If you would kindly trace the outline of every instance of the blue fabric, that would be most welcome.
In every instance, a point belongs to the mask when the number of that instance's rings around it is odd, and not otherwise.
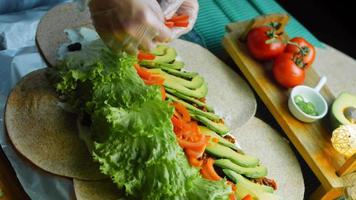
[[[64,0],[0,0],[0,14],[2,14],[19,11],[30,9],[41,6],[48,5],[53,5],[66,1]]]
[[[194,28],[195,33],[203,41],[199,43],[206,45],[204,46],[217,55],[224,53],[221,41],[225,33],[225,28],[226,24],[234,22],[247,20],[257,16],[273,13],[288,13],[274,0],[199,0],[200,8],[198,18]],[[323,47],[322,43],[300,23],[294,18],[292,16],[286,28],[287,33],[291,37],[300,36],[306,39],[315,46],[319,47]],[[184,38],[196,43],[195,37],[186,37]]]

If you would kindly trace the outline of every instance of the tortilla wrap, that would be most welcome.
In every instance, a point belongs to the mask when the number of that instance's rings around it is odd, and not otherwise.
[[[79,139],[76,126],[76,116],[65,111],[59,105],[59,99],[54,89],[47,80],[44,69],[33,72],[24,77],[16,86],[9,95],[5,112],[5,123],[8,135],[12,143],[18,152],[40,168],[51,173],[63,176],[87,180],[95,180],[102,179],[104,175],[99,172],[99,165],[94,163],[93,159],[83,141]]]
[[[279,199],[298,200],[302,200],[304,197],[304,193],[305,189],[303,177],[299,163],[294,153],[290,147],[286,139],[283,138],[277,131],[261,120],[254,117],[245,125],[239,129],[235,130],[233,134],[237,139],[237,141],[248,154],[255,156],[260,159],[262,164],[268,168],[268,178],[273,178],[276,182],[278,187],[276,194],[282,198]]]
[[[113,200],[124,199],[124,193],[118,189],[114,183],[109,179],[107,179],[99,181],[84,181],[75,179],[73,180],[75,193],[77,200]]]
[[[206,49],[196,44],[181,40],[177,40],[168,45],[174,47],[177,51],[178,55],[186,65],[185,70],[197,72],[203,76],[208,84],[208,93],[207,102],[214,107],[217,114],[221,116],[232,130],[243,125],[255,115],[257,104],[253,92],[246,82],[235,72],[228,66]],[[41,20],[39,24],[36,36],[37,45],[43,58],[52,66],[56,64],[57,51],[60,45],[68,42],[64,29],[77,28],[81,26],[92,27],[89,12],[85,11],[82,13],[78,12],[75,4],[69,3],[58,6],[49,11]]]
[[[278,187],[276,193],[281,199],[296,200],[302,200],[304,197],[304,182],[300,166],[294,154],[286,140],[276,131],[267,124],[257,118],[253,118],[245,125],[235,131],[234,135],[245,151],[250,155],[256,156],[260,159],[262,164],[268,168],[268,178],[276,180]],[[76,196],[78,200],[92,200],[109,199],[118,199],[121,194],[118,189],[115,189],[115,185],[108,180],[97,181],[93,182],[89,181],[82,181],[74,180],[74,185]]]

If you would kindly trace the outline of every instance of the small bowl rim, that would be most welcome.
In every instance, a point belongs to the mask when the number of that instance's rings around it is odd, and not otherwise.
[[[327,113],[328,111],[328,106],[326,101],[322,95],[319,92],[308,86],[302,85],[301,85],[293,88],[290,94],[290,97],[292,101],[293,105],[298,111],[298,112],[303,114],[304,116],[315,120],[323,118]],[[298,88],[303,88],[311,90],[321,99],[323,103],[325,108],[322,113],[316,116],[310,115],[301,110],[297,104],[295,103],[294,96],[296,96],[295,91]],[[304,95],[300,94],[298,95],[302,95],[302,96]],[[312,103],[314,103],[313,101]]]

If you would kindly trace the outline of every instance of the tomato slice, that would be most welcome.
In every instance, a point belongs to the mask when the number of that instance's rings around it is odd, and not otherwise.
[[[188,122],[192,121],[191,120],[191,119],[190,115],[188,111],[183,104],[182,104],[178,102],[174,102],[173,105],[174,106],[176,111],[180,114],[181,114],[183,121]]]
[[[141,51],[139,51],[137,57],[137,58],[139,61],[144,60],[151,60],[155,59],[155,55]]]
[[[175,21],[174,24],[175,27],[188,27],[189,25],[189,21]]]
[[[143,78],[144,81],[146,85],[163,85],[164,81],[164,78],[160,77],[161,76],[151,75],[149,78],[145,79]]]
[[[195,167],[201,167],[203,163],[203,160],[198,159],[193,157],[188,157],[188,160],[190,164],[191,165]]]
[[[200,171],[203,177],[207,179],[217,181],[222,179],[216,172],[213,166],[215,160],[211,158],[208,158],[203,164],[201,169]]]
[[[236,200],[236,197],[234,193],[231,193],[229,196],[229,200]]]
[[[166,21],[165,24],[168,28],[173,28],[174,26],[174,22],[172,21]]]
[[[162,96],[162,100],[165,100],[166,98],[166,91],[164,87],[162,85],[160,88]]]
[[[242,200],[253,200],[252,196],[249,194],[245,196]]]
[[[170,19],[166,20],[170,22],[183,21],[188,21],[189,20],[189,16],[187,15],[176,15],[174,16]]]
[[[185,149],[185,154],[186,152],[187,157],[198,158],[202,157],[205,150],[206,145],[203,149],[202,147],[202,150],[198,151],[195,151],[191,149]]]
[[[205,138],[202,138],[205,136],[201,137],[202,139],[199,140],[194,142],[190,141],[189,141],[185,139],[178,138],[178,142],[180,146],[184,149],[191,149],[191,150],[199,152],[206,147],[206,142]]]

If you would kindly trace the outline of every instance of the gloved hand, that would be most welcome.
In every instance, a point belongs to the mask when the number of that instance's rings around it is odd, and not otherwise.
[[[91,0],[89,6],[93,22],[96,29],[100,36],[109,48],[118,52],[125,51],[131,54],[136,53],[138,47],[144,50],[149,50],[155,47],[155,42],[167,42],[171,37],[171,30],[164,25],[165,19],[161,8],[156,0]]]
[[[162,8],[165,18],[168,19],[172,18],[175,14],[182,15],[188,15],[189,17],[189,26],[187,27],[176,27],[172,28],[172,34],[171,36],[173,40],[173,38],[177,38],[182,35],[189,32],[193,27],[197,19],[199,8],[198,0],[162,0],[160,4]]]

